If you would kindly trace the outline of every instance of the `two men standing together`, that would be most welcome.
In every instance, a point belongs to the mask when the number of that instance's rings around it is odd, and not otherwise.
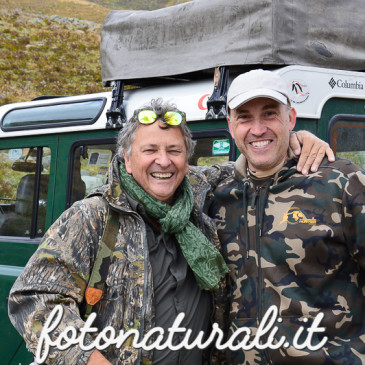
[[[120,133],[118,141],[119,150],[110,167],[108,184],[88,198],[76,203],[53,224],[12,289],[9,302],[9,316],[32,351],[36,351],[38,339],[48,315],[57,304],[62,304],[65,314],[54,336],[70,324],[79,329],[83,324],[80,309],[110,208],[118,213],[119,226],[102,299],[94,308],[97,315],[95,325],[100,331],[107,325],[119,330],[138,329],[142,335],[158,325],[167,332],[179,312],[185,312],[183,325],[191,330],[194,338],[201,330],[208,334],[214,312],[221,328],[230,328],[230,333],[243,326],[255,330],[268,307],[276,305],[282,319],[277,336],[285,336],[290,343],[300,325],[309,326],[311,319],[320,312],[324,313],[323,324],[328,341],[322,349],[312,352],[290,346],[276,350],[260,350],[229,352],[225,361],[229,364],[313,362],[317,364],[360,363],[364,352],[364,266],[365,234],[363,230],[365,213],[364,172],[347,161],[321,164],[316,160],[308,177],[297,172],[297,161],[289,147],[290,132],[295,126],[295,110],[291,107],[282,80],[270,71],[255,70],[235,78],[228,92],[229,127],[238,147],[243,154],[236,162],[210,168],[193,168],[189,171],[187,162],[194,146],[182,112],[170,105],[157,101],[136,112]],[[77,345],[62,351],[54,347],[45,363],[53,364],[202,364],[215,358],[200,349],[173,351],[140,351],[126,343],[120,348],[110,346],[102,351],[83,351]],[[320,145],[319,161],[323,157],[326,146]],[[216,311],[212,308],[214,290],[217,296]],[[220,281],[229,270],[226,287]],[[304,174],[308,166],[302,164]]]

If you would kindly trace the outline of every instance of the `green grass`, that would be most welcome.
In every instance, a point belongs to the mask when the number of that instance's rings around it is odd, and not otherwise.
[[[0,9],[18,10],[30,14],[36,14],[52,16],[53,15],[58,15],[62,17],[69,17],[92,21],[97,23],[102,24],[110,9],[93,2],[85,0],[53,0],[49,1],[41,0],[0,0]]]
[[[41,95],[74,95],[111,90],[102,86],[100,62],[100,36],[101,26],[110,9],[125,9],[129,7],[136,9],[148,9],[173,5],[191,0],[97,0],[93,2],[85,0],[0,0],[0,105],[15,102],[26,101]],[[82,24],[63,23],[51,17],[55,15],[68,18],[74,18],[90,21]]]
[[[1,77],[0,90],[0,104],[29,100],[40,95],[72,95],[105,91],[101,83],[101,74],[99,57],[100,25],[94,27],[84,24],[79,26],[60,23],[41,16],[36,17],[15,10],[9,11],[0,10],[0,73]]]

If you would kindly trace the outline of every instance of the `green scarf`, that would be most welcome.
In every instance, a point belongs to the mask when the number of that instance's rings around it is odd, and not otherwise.
[[[193,207],[193,199],[192,186],[186,176],[178,188],[179,193],[175,202],[172,206],[153,197],[146,192],[126,170],[122,164],[120,168],[121,184],[129,196],[143,205],[147,213],[158,220],[163,231],[170,234],[174,234],[181,248],[183,254],[194,274],[199,287],[204,290],[217,289],[219,281],[229,270],[219,252],[200,230],[189,220]]]

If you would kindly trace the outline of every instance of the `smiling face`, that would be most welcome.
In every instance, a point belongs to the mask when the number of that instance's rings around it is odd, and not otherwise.
[[[231,111],[228,120],[230,131],[240,151],[246,156],[250,169],[260,173],[279,167],[286,157],[287,151],[289,144],[289,132],[295,127],[296,113],[292,107],[289,112],[286,106],[270,98],[255,98]]]
[[[172,202],[174,194],[186,174],[188,174],[188,166],[186,148],[183,134],[180,127],[165,127],[167,125],[157,120],[155,123],[148,125],[140,125],[136,132],[135,138],[133,142],[130,157],[123,152],[127,172],[132,175],[141,187],[149,194],[155,198],[169,204]]]

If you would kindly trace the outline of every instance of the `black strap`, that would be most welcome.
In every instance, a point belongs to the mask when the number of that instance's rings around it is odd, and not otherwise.
[[[108,204],[108,215],[107,220],[101,240],[99,242],[99,247],[97,255],[89,281],[85,292],[86,310],[83,317],[86,320],[93,310],[93,306],[99,302],[102,297],[108,272],[116,241],[116,239],[119,229],[119,224],[118,213],[110,208]]]

